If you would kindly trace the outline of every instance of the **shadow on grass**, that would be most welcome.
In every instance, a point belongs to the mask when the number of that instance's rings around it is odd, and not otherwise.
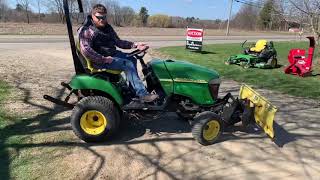
[[[208,51],[191,51],[189,52],[200,54],[218,54],[216,52]]]
[[[270,67],[266,68],[252,67],[254,68],[264,70],[270,70],[275,69],[279,69],[284,67],[284,65],[280,64],[276,64],[278,65],[274,68]]]
[[[276,69],[278,69],[283,67],[285,66],[281,64],[277,64]]]

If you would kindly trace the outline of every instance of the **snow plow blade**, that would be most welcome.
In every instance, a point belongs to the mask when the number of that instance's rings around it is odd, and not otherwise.
[[[249,100],[250,102],[250,106],[255,108],[254,109],[254,117],[255,121],[264,131],[270,138],[274,139],[273,120],[274,122],[275,113],[277,112],[277,108],[273,105],[265,98],[251,88],[247,85],[243,84],[240,89],[240,93],[239,95],[240,99],[245,100]]]

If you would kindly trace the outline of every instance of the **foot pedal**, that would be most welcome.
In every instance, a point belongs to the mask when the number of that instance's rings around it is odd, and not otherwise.
[[[142,103],[139,101],[133,101],[127,105],[126,105],[122,108],[125,110],[135,110],[152,111],[159,111],[163,110],[163,107],[162,106],[154,105],[154,104],[152,105],[147,103],[143,103],[142,101]]]

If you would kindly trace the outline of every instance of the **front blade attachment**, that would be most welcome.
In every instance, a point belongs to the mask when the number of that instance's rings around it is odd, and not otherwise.
[[[250,101],[250,107],[254,107],[254,117],[255,121],[264,131],[267,135],[273,139],[275,135],[274,136],[273,124],[276,111],[277,113],[277,108],[269,102],[266,98],[262,96],[247,85],[243,84],[241,87],[239,97],[241,100],[245,100]]]

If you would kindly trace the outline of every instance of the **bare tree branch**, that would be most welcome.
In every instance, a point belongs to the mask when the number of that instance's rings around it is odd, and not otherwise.
[[[19,3],[24,7],[26,16],[27,18],[27,22],[29,25],[30,21],[29,13],[30,11],[30,1],[28,0],[18,0],[18,4]]]

